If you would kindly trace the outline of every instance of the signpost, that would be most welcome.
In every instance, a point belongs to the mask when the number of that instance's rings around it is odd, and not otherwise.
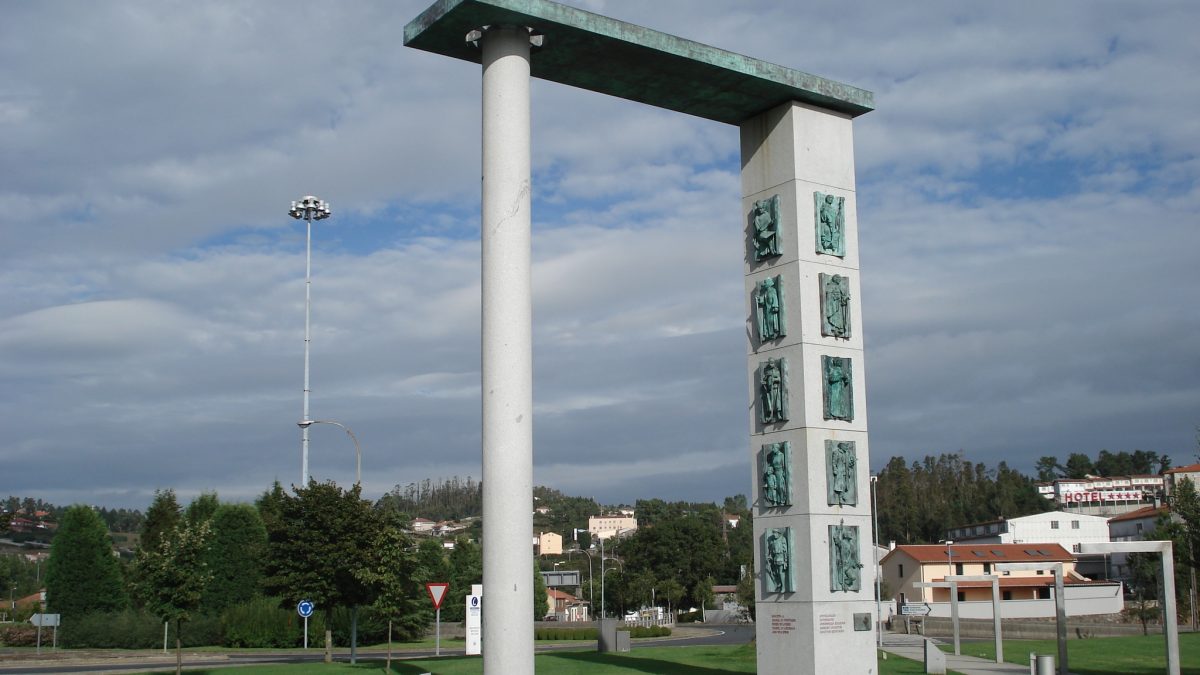
[[[931,612],[932,609],[930,605],[926,603],[906,603],[901,606],[901,614],[907,616],[928,616]]]
[[[297,612],[304,620],[304,649],[308,649],[308,619],[313,613],[315,607],[312,601],[308,600],[301,600],[297,606]]]
[[[440,656],[440,607],[449,587],[449,583],[443,582],[432,582],[426,584],[426,588],[435,609],[436,615],[435,623],[436,627],[435,632],[435,656]]]
[[[56,650],[57,646],[57,628],[60,622],[60,614],[54,614],[36,613],[31,616],[31,623],[38,627],[37,636],[37,653],[40,654],[41,642],[41,629],[43,626],[54,627],[53,640],[53,645]]]
[[[466,595],[466,647],[465,651],[466,655],[481,655],[481,633],[482,599],[481,594]]]

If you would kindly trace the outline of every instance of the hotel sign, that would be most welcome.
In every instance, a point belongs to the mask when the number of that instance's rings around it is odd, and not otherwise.
[[[1140,490],[1096,490],[1094,491],[1074,491],[1061,493],[1058,500],[1065,503],[1091,503],[1127,501],[1141,501],[1144,493]]]

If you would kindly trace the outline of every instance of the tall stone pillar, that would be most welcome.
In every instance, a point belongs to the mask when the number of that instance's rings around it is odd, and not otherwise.
[[[851,115],[792,101],[741,123],[743,213],[745,217],[745,294],[748,311],[748,366],[751,407],[750,449],[753,480],[758,666],[759,673],[876,673],[874,582],[859,261]]]
[[[521,675],[534,673],[532,523],[532,412],[530,81],[530,35],[527,28],[500,26],[481,31],[483,77],[482,114],[482,428],[483,504],[483,651],[485,672]]]

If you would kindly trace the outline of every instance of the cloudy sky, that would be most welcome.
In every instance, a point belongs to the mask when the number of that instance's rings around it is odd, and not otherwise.
[[[402,30],[429,0],[370,2],[203,2],[8,3],[0,27],[0,467],[0,493],[144,509],[156,488],[250,500],[276,480],[298,482],[304,327],[304,228],[285,213],[291,201],[311,192],[331,202],[335,215],[313,228],[312,415],[349,424],[363,444],[364,488],[370,497],[424,477],[479,476],[479,66],[402,47]],[[1001,460],[1029,473],[1040,455],[1141,449],[1170,454],[1177,465],[1194,461],[1200,412],[1200,116],[1199,5],[1193,2],[909,3],[676,0],[593,0],[568,4],[872,90],[878,109],[854,122],[872,469],[892,458],[960,451],[992,467]],[[712,501],[749,490],[737,128],[540,81],[533,88],[536,482],[612,504],[648,496]],[[313,428],[310,471],[317,478],[353,481],[353,445],[338,428]]]

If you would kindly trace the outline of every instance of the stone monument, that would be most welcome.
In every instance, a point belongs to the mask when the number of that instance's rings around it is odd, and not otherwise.
[[[743,206],[746,222],[744,261],[750,326],[747,332],[751,399],[755,413],[751,416],[750,445],[756,455],[754,513],[758,583],[756,615],[760,673],[875,673],[874,634],[874,570],[870,564],[871,518],[867,479],[868,460],[856,205],[851,114],[800,101],[790,101],[741,122]],[[778,335],[761,330],[761,289],[767,283],[784,290],[781,314],[787,319],[786,331]],[[786,505],[763,465],[766,448],[788,447],[791,482]],[[770,364],[786,364],[783,392],[786,403],[782,419],[771,415],[776,408],[766,377]],[[760,244],[763,230],[772,232],[773,248]],[[763,225],[764,212],[778,214],[768,228]],[[786,586],[780,572],[786,569],[794,586]]]
[[[746,294],[755,326],[750,332],[751,432],[758,581],[758,673],[874,672],[876,660],[870,624],[872,571],[857,566],[870,524],[869,512],[859,499],[867,456],[860,317],[855,289],[859,289],[851,119],[874,108],[871,92],[546,0],[438,0],[404,28],[404,45],[482,65],[482,414],[484,583],[489,595],[483,606],[484,672],[517,675],[533,674],[532,552],[528,544],[532,490],[532,357],[530,281],[531,203],[529,79],[537,77],[737,126],[741,132]],[[827,472],[824,441],[846,442],[852,459]],[[839,481],[836,503],[827,503],[828,481]]]

